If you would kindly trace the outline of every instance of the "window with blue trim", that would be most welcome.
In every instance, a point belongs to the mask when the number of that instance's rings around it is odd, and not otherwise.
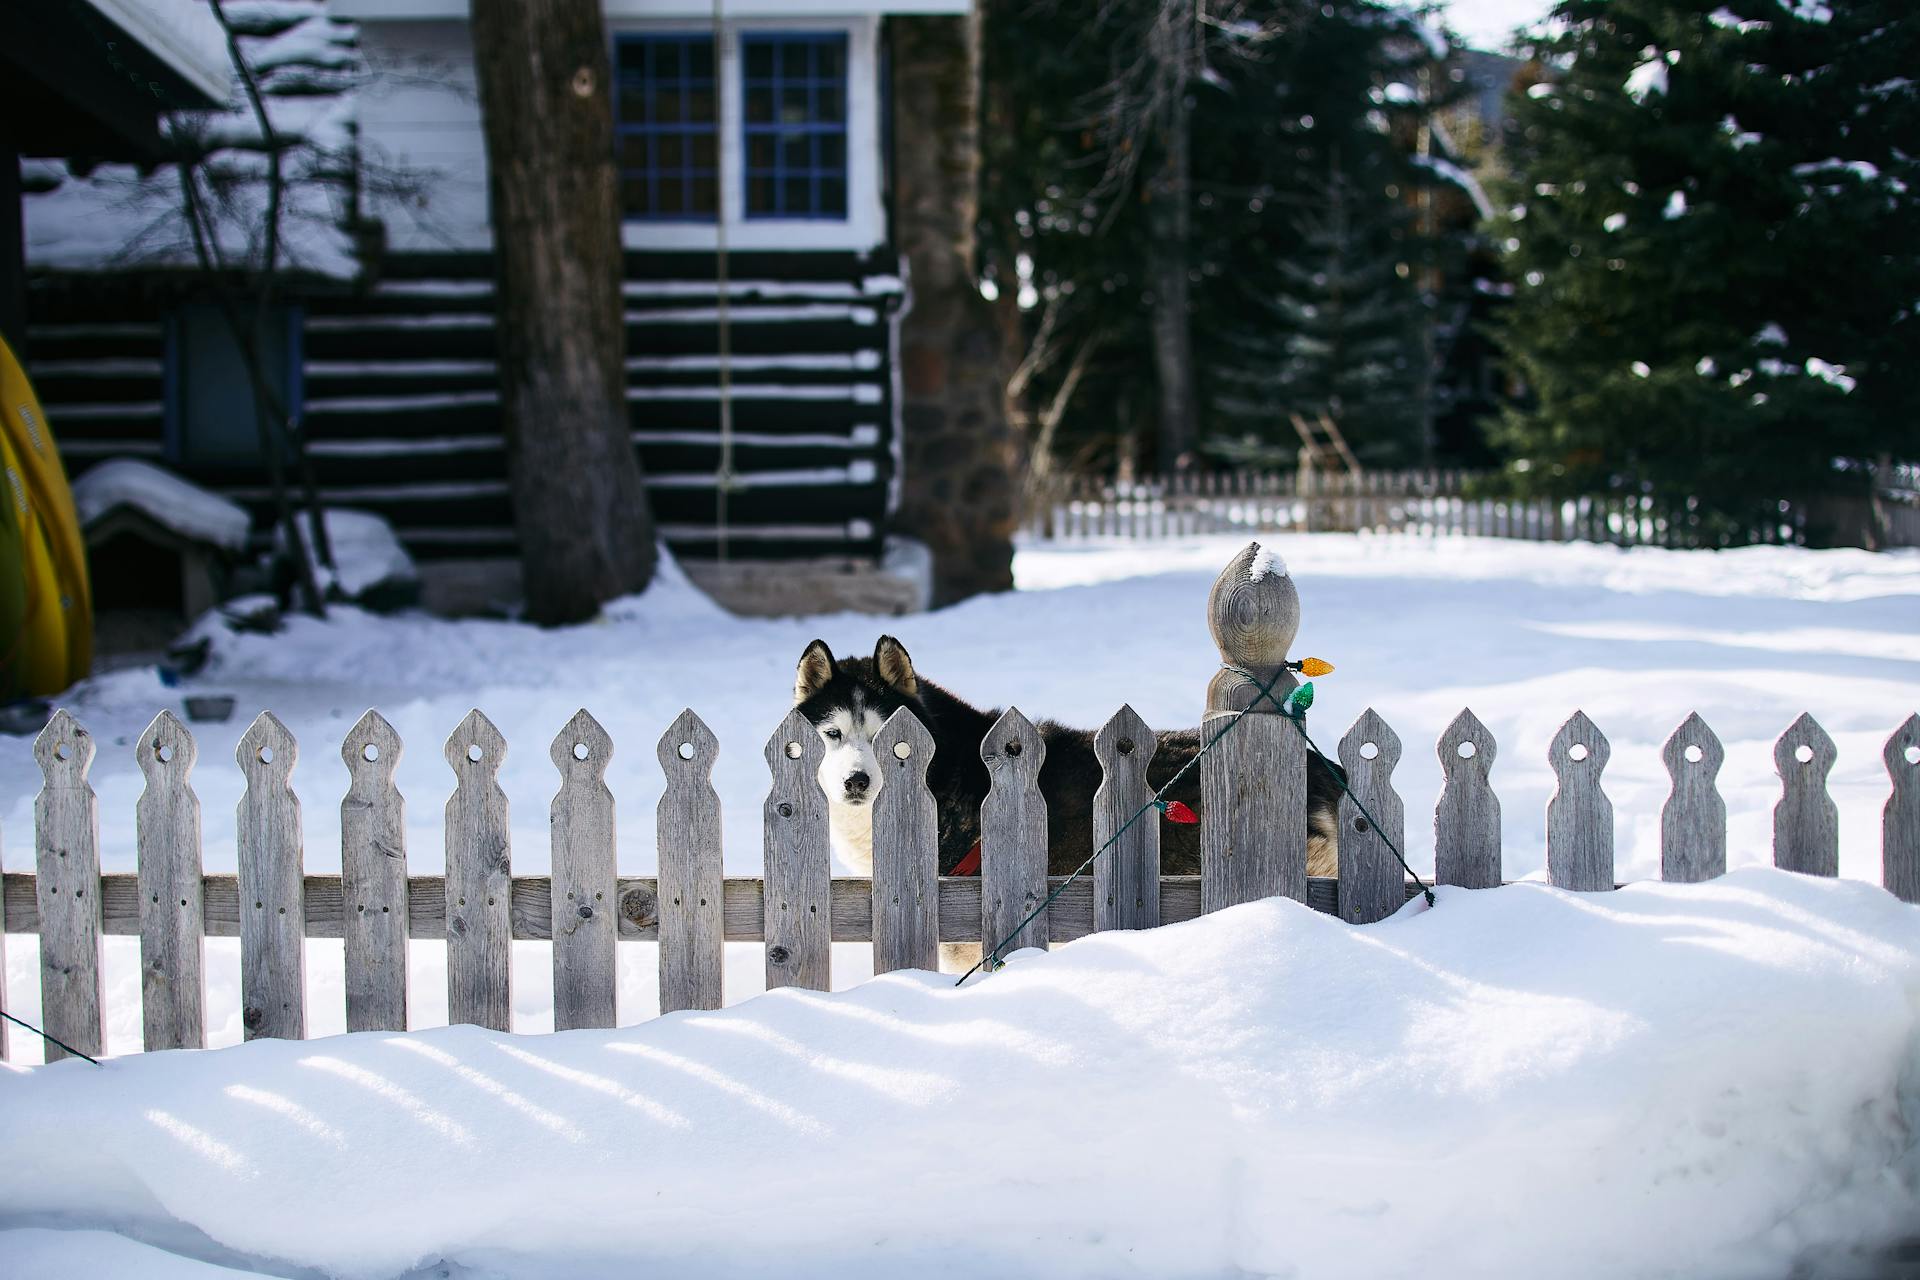
[[[848,44],[846,32],[749,35],[742,37],[745,163],[745,214],[750,218],[844,220],[847,212],[847,130]]]
[[[708,35],[644,35],[619,37],[616,44],[615,124],[623,210],[629,219],[713,221],[718,208],[717,153],[717,97],[713,38]]]

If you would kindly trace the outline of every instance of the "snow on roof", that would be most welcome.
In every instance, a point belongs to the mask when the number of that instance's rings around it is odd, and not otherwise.
[[[93,8],[136,39],[206,97],[217,102],[227,99],[232,72],[223,31],[207,6],[199,0],[86,0]]]
[[[169,471],[137,459],[115,459],[98,464],[74,480],[71,487],[76,508],[83,527],[92,524],[118,508],[131,507],[185,538],[238,551],[245,549],[252,521],[245,509],[203,489]]]
[[[468,1026],[287,1041],[0,1070],[0,1201],[9,1208],[0,1256],[36,1258],[29,1275],[150,1274],[193,1258],[270,1272],[370,1276],[446,1270],[458,1275],[764,1274],[795,1269],[810,1275],[1789,1275],[1811,1250],[1888,1243],[1920,1217],[1911,1057],[1920,1029],[1920,940],[1914,910],[1877,886],[1752,868],[1703,884],[1638,884],[1610,893],[1568,893],[1530,882],[1477,892],[1443,887],[1437,906],[1359,929],[1280,897],[1150,931],[1097,933],[955,989],[952,977],[900,971],[834,994],[787,989],[720,1011],[683,1013],[611,1029],[510,1036]],[[125,1233],[46,1235],[53,1226]]]

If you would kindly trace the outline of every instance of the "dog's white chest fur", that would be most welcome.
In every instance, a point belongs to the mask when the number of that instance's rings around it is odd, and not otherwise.
[[[872,806],[866,805],[856,806],[829,802],[829,809],[833,855],[858,876],[870,876],[872,867]]]

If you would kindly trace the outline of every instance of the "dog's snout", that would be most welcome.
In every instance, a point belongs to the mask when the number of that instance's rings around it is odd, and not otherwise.
[[[866,794],[869,788],[871,779],[865,771],[858,771],[848,775],[844,783],[846,791],[849,795],[858,796]]]

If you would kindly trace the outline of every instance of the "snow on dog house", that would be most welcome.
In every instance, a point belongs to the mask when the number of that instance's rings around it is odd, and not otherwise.
[[[787,571],[758,579],[791,585],[804,560],[823,569],[805,581],[849,581],[867,607],[913,608],[920,586],[883,568],[882,552],[900,494],[899,321],[907,302],[891,181],[895,127],[887,69],[888,25],[967,13],[969,0],[741,0],[722,9],[689,0],[605,0],[622,202],[629,400],[633,433],[663,536],[703,583],[718,576],[702,562],[784,562]],[[322,504],[368,510],[392,523],[431,586],[437,567],[471,577],[476,562],[517,570],[494,357],[494,274],[485,153],[466,0],[292,0],[227,8],[276,128],[292,142],[284,282],[266,353],[273,389],[299,421]],[[73,472],[112,456],[149,457],[248,507],[265,528],[273,498],[239,365],[178,216],[178,177],[103,168],[84,177],[41,165],[26,203],[28,255],[37,272],[31,366]],[[238,96],[230,112],[200,125],[230,169],[260,164],[260,132]],[[258,228],[241,219],[228,252],[240,262]]]

